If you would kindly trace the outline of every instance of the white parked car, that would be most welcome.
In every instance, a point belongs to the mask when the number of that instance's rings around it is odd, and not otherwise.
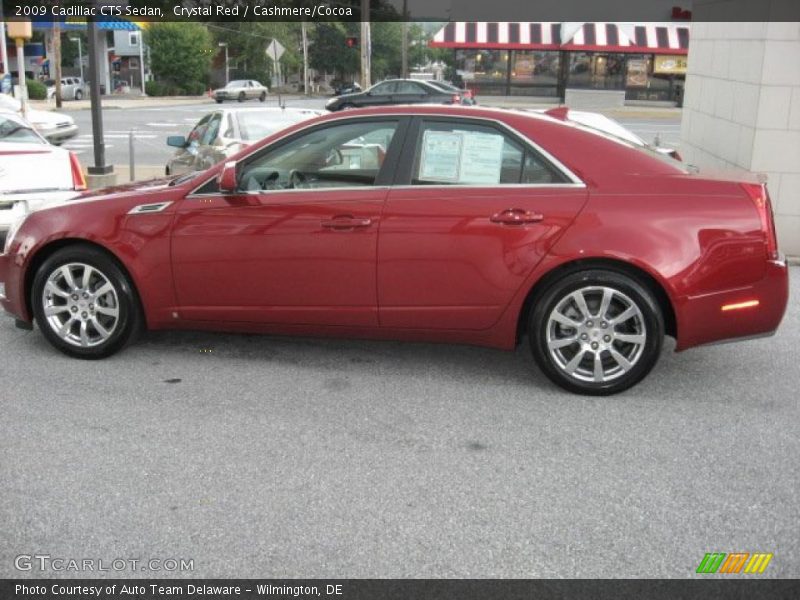
[[[76,154],[52,145],[34,130],[30,124],[16,114],[0,112],[0,253],[2,253],[8,233],[28,212],[75,197],[86,188],[86,183]]]
[[[178,149],[166,166],[166,175],[175,175],[191,171],[204,170],[241,150],[244,146],[268,136],[295,123],[321,115],[324,111],[296,108],[262,107],[264,108],[248,108],[218,109],[203,116],[187,136],[171,136],[167,138],[167,144]]]
[[[61,80],[61,92],[63,100],[80,100],[87,95],[87,86],[80,77],[63,77]],[[55,82],[51,80],[48,84],[47,89],[47,99],[54,98],[56,89]]]
[[[266,100],[269,90],[259,82],[254,80],[235,80],[230,82],[224,87],[214,91],[213,95],[217,103],[221,103],[226,100],[236,100],[240,102],[250,99],[259,99],[262,103]]]
[[[50,142],[57,145],[77,135],[79,129],[71,116],[51,111],[43,111],[29,108],[27,112],[27,119],[34,128],[38,132]],[[0,94],[0,112],[21,115],[21,104],[19,100],[6,94]]]

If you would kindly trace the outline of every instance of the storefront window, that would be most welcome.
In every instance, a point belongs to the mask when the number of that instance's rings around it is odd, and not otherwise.
[[[463,83],[467,87],[485,95],[505,95],[507,86],[509,52],[497,50],[459,50],[456,54],[456,66],[457,72]]]
[[[513,51],[511,57],[512,65],[510,77],[510,95],[554,96],[557,94],[557,89],[559,69],[559,53],[544,51]]]
[[[686,66],[686,56],[652,55],[632,55],[627,59],[626,100],[649,101],[679,101],[684,85]]]
[[[625,88],[624,71],[624,55],[620,54],[584,52],[572,52],[570,56],[570,65],[567,86],[571,88],[582,88],[620,90]]]

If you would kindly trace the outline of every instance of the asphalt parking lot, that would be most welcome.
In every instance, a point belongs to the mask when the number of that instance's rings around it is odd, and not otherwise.
[[[648,380],[621,396],[597,399],[569,395],[549,384],[533,365],[526,344],[513,354],[472,347],[189,333],[152,333],[119,355],[101,362],[76,361],[55,353],[39,333],[16,330],[9,318],[0,321],[0,577],[98,575],[94,573],[17,571],[14,557],[37,553],[70,559],[193,559],[194,571],[171,575],[202,577],[690,577],[706,552],[771,552],[775,556],[762,577],[800,577],[800,394],[800,268],[793,268],[791,307],[776,338],[701,348],[675,355],[669,346]],[[111,576],[160,576],[166,573],[110,571]]]

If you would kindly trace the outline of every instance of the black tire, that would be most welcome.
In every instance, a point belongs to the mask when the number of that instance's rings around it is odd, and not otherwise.
[[[79,244],[60,249],[47,259],[36,272],[31,290],[31,303],[37,324],[45,337],[55,348],[72,357],[84,359],[98,359],[107,357],[119,351],[136,337],[142,328],[143,318],[137,294],[130,280],[114,259],[97,248]],[[112,286],[115,299],[113,304],[107,303],[109,292],[92,300],[91,294],[86,301],[76,294],[62,300],[70,303],[76,296],[82,304],[75,314],[74,325],[69,328],[75,337],[83,326],[79,318],[89,316],[87,330],[91,336],[103,338],[91,323],[92,319],[110,319],[98,313],[89,314],[88,306],[94,307],[90,302],[104,303],[104,308],[117,309],[117,319],[112,329],[106,320],[103,325],[110,327],[108,338],[93,345],[82,346],[61,337],[45,314],[45,286],[51,276],[59,272],[65,265],[89,265],[96,272],[90,276],[89,289],[94,284],[95,293],[102,283],[101,276]],[[71,273],[82,280],[83,272],[80,267],[73,267]],[[71,310],[63,310],[57,318],[70,315]]]
[[[76,90],[74,95],[74,99],[77,101],[81,100],[83,96],[83,92],[80,90]]]
[[[643,379],[655,365],[660,355],[664,336],[664,322],[662,312],[654,295],[646,285],[623,273],[604,269],[591,269],[568,274],[552,283],[533,300],[528,327],[529,339],[535,361],[547,377],[562,388],[575,393],[598,396],[615,394],[630,388]],[[557,306],[559,314],[579,323],[579,327],[572,327],[551,319]],[[585,301],[589,315],[585,318],[575,299],[579,294]],[[606,309],[602,310],[601,306],[606,288],[610,299]],[[555,345],[563,343],[563,347],[550,349],[548,339]],[[624,313],[630,309],[633,316],[624,319]],[[621,316],[623,320],[614,324],[614,319]]]
[[[244,102],[246,99],[246,95],[244,92],[240,92],[240,93],[238,96],[238,102]]]
[[[216,103],[221,104],[223,103],[223,99],[221,98],[215,98]]]
[[[259,97],[260,102],[265,102],[267,97],[267,96],[266,92],[262,92],[260,96]]]

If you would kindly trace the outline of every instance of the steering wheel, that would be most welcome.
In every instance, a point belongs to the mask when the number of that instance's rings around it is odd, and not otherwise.
[[[306,176],[300,171],[296,169],[292,169],[288,175],[288,184],[290,189],[299,188],[305,187],[307,182]]]

